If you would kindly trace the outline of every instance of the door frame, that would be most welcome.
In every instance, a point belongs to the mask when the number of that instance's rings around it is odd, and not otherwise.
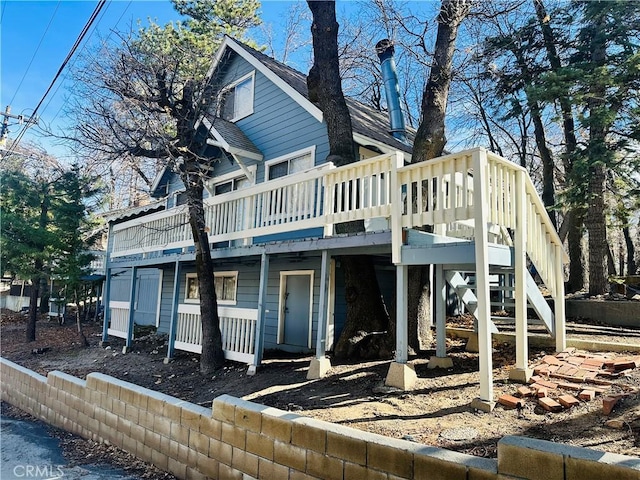
[[[140,270],[157,270],[159,274],[158,277],[158,287],[156,307],[155,318],[155,327],[158,328],[160,327],[160,318],[162,298],[163,277],[164,271],[160,268],[152,268],[142,268],[138,270],[138,274],[140,274]],[[136,296],[134,304],[135,304],[134,310],[137,310],[139,290],[140,286],[139,275],[138,275],[136,291],[132,293]],[[135,318],[135,312],[134,314],[134,320]]]
[[[311,348],[312,336],[313,312],[314,297],[313,293],[314,289],[314,270],[293,270],[289,271],[280,271],[279,301],[278,316],[278,327],[277,344],[284,344],[285,320],[285,308],[286,300],[285,296],[286,292],[286,281],[288,276],[299,276],[304,275],[309,276],[310,280],[309,313],[308,336],[307,341],[307,348]]]

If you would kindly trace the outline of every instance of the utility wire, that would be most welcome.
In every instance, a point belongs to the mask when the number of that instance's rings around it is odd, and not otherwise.
[[[32,115],[35,119],[38,110],[60,76],[62,72],[86,35],[100,12],[106,3],[107,0],[99,0],[98,4],[69,52],[43,96],[35,108]],[[22,129],[8,150],[7,155],[11,154],[15,149],[27,130],[29,124],[26,124]]]

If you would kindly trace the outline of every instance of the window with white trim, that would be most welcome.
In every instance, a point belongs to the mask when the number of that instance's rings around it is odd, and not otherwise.
[[[290,155],[277,158],[265,163],[267,170],[266,176],[268,180],[272,180],[309,169],[314,166],[314,147],[296,152]]]
[[[199,303],[199,285],[196,273],[191,273],[186,275],[185,292],[185,303]]]
[[[225,272],[214,272],[214,281],[217,300],[219,304],[236,304],[237,283],[238,271],[229,271]]]
[[[223,119],[234,122],[243,118],[253,113],[254,95],[254,83],[255,73],[251,72],[223,89],[220,94],[219,103],[219,110],[218,115]]]
[[[237,281],[238,271],[226,271],[224,272],[214,272],[214,286],[218,304],[225,305],[236,305]],[[185,299],[185,303],[199,303],[200,299],[199,292],[199,285],[196,273],[190,273],[186,275]]]

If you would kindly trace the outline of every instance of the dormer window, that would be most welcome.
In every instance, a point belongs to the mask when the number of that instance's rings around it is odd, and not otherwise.
[[[255,72],[251,72],[225,88],[221,91],[219,107],[219,116],[224,119],[230,121],[237,121],[253,113],[254,83]]]

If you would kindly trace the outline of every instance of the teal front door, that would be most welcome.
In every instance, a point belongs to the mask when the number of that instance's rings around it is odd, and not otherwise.
[[[288,273],[282,276],[283,288],[283,294],[281,300],[282,304],[281,343],[293,347],[300,347],[302,350],[310,348],[310,335],[312,295],[311,293],[312,279],[312,274],[308,273]]]

